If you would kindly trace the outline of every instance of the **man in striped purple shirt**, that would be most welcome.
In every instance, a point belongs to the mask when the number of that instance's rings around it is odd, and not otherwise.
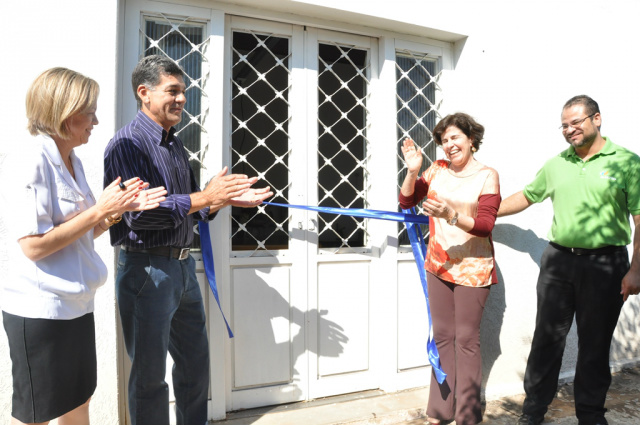
[[[226,206],[255,207],[272,194],[269,188],[254,189],[250,187],[258,180],[244,175],[227,174],[227,166],[200,192],[181,140],[176,136],[174,126],[180,122],[186,99],[182,69],[169,58],[158,56],[149,56],[142,59],[133,71],[132,84],[139,110],[134,120],[117,132],[105,150],[105,182],[112,182],[118,175],[124,180],[137,175],[152,187],[163,186],[169,191],[165,199],[156,210],[123,214],[123,220],[110,228],[111,244],[120,247],[116,280],[116,291],[126,348],[133,364],[129,380],[129,410],[133,425],[169,425],[168,385],[165,381],[167,351],[174,360],[173,378],[177,425],[204,425],[207,421],[207,404],[209,380],[209,354],[203,301],[195,273],[195,262],[188,252],[194,236],[193,229],[196,220],[210,221],[219,209]]]

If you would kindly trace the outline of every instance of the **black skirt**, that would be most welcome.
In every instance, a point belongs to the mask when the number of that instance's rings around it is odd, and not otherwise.
[[[3,311],[3,324],[8,337],[13,377],[12,416],[25,423],[50,421],[86,403],[95,391],[97,380],[97,371],[94,316],[90,313],[76,319],[68,320],[35,319],[16,316]]]

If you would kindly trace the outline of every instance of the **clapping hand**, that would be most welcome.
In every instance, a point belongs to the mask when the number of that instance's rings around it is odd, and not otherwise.
[[[151,189],[141,190],[135,200],[127,206],[127,211],[141,211],[153,209],[158,207],[162,201],[166,199],[167,190],[161,186]]]
[[[257,189],[251,188],[240,196],[233,198],[229,201],[229,205],[237,207],[242,207],[247,208],[254,207],[261,204],[264,200],[274,195],[271,191],[269,186]]]

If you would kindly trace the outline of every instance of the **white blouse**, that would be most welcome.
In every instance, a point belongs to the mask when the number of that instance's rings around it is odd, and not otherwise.
[[[71,151],[71,159],[75,174],[75,181],[65,166],[55,141],[47,136],[39,136],[23,143],[30,145],[5,158],[2,167],[2,209],[4,223],[9,232],[11,246],[7,249],[9,256],[9,276],[0,280],[0,308],[8,313],[24,317],[68,320],[93,312],[95,292],[107,279],[107,268],[94,249],[93,229],[67,246],[40,260],[33,262],[25,256],[18,242],[20,238],[30,235],[44,234],[60,224],[67,221],[94,205],[96,201],[86,181],[81,161]]]

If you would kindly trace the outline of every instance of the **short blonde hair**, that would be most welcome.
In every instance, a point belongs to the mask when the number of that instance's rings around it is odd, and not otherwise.
[[[85,111],[96,106],[99,93],[99,86],[96,81],[77,72],[61,67],[56,67],[45,71],[31,84],[26,97],[26,110],[28,121],[28,130],[32,135],[45,134],[52,136],[58,136],[66,140],[70,135],[67,120],[74,115]]]

